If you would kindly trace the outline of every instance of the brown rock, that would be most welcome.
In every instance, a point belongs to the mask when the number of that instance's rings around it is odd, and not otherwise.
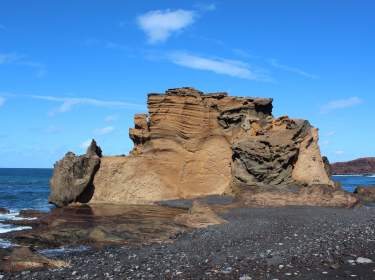
[[[361,201],[366,202],[375,202],[375,186],[358,186],[354,191],[354,192],[358,197]]]
[[[343,175],[348,174],[352,175],[363,174],[375,174],[375,157],[369,157],[365,158],[361,158],[354,160],[346,162],[340,162],[334,163],[330,166],[332,166],[332,173],[336,175]]]
[[[176,216],[174,220],[178,224],[193,228],[204,228],[208,226],[226,223],[226,221],[218,216],[209,206],[198,202],[199,201],[193,201],[193,204],[188,213],[181,214]]]
[[[273,187],[261,189],[247,190],[240,192],[237,197],[242,204],[246,206],[257,207],[261,207],[270,206],[274,207],[287,206],[300,206],[305,205],[310,206],[339,207],[350,208],[358,205],[359,201],[356,197],[349,193],[341,190],[334,190],[331,186],[321,185],[316,185],[312,186],[286,186],[276,189]]]
[[[33,252],[27,247],[16,247],[4,254],[0,254],[2,256],[2,260],[0,263],[0,271],[7,272],[15,272],[25,270],[29,270],[41,268],[56,268],[69,267],[69,263],[59,260],[52,260]]]

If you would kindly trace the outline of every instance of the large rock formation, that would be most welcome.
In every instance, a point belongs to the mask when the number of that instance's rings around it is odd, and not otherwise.
[[[340,162],[334,163],[331,165],[333,174],[338,175],[342,175],[349,174],[347,175],[368,174],[375,174],[375,157],[368,157],[366,158],[361,158],[354,160],[346,162]]]
[[[180,198],[190,198],[215,194],[246,194],[262,191],[284,191],[291,185],[298,189],[296,200],[289,199],[287,204],[293,204],[300,201],[298,193],[304,194],[303,202],[309,199],[308,193],[313,191],[316,186],[324,187],[324,192],[316,192],[314,196],[324,196],[328,202],[324,205],[336,205],[333,198],[341,195],[348,204],[339,206],[351,206],[357,202],[353,197],[337,189],[327,173],[318,146],[318,131],[305,120],[291,119],[285,116],[278,118],[272,117],[272,99],[245,97],[232,97],[224,93],[215,93],[205,94],[192,88],[168,89],[165,94],[148,94],[148,114],[139,114],[135,116],[135,127],[130,130],[129,134],[134,143],[134,148],[128,157],[102,157],[99,169],[94,177],[93,183],[95,190],[90,202],[94,203],[105,202],[133,204]],[[60,178],[68,176],[65,171]]]

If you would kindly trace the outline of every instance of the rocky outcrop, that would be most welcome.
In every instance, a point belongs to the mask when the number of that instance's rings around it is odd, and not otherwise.
[[[366,202],[375,202],[375,186],[358,186],[354,191],[354,192],[358,197],[361,201]]]
[[[361,158],[350,161],[344,162],[340,162],[334,163],[331,165],[332,169],[332,173],[335,175],[352,175],[371,174],[375,174],[375,157],[369,157],[365,158]]]
[[[217,215],[208,205],[201,203],[197,201],[193,201],[192,207],[190,208],[188,213],[184,213],[176,216],[174,220],[177,224],[181,224],[190,228],[203,228],[207,227],[211,225],[216,225],[226,223],[226,221]]]
[[[0,260],[1,258],[0,267],[0,271],[5,272],[14,272],[26,270],[41,269],[41,268],[58,269],[69,267],[69,263],[61,260],[50,259],[31,251],[28,247],[16,247],[12,249],[0,249]]]
[[[50,182],[51,193],[49,197],[49,202],[59,207],[68,205],[73,202],[80,202],[84,203],[90,200],[94,191],[93,179],[95,174],[99,168],[100,164],[101,150],[97,145],[94,139],[88,148],[86,154],[81,156],[76,156],[73,152],[68,152],[63,159],[57,162],[54,167],[54,172]]]
[[[233,97],[221,92],[205,94],[192,88],[169,89],[163,94],[152,93],[148,95],[148,114],[137,114],[134,119],[135,125],[130,129],[129,134],[134,143],[134,148],[128,157],[102,157],[99,169],[94,177],[93,184],[96,188],[89,203],[99,203],[106,202],[128,204],[150,203],[161,200],[188,198],[219,194],[241,194],[248,190],[261,190],[271,186],[276,191],[281,192],[291,185],[299,187],[295,195],[303,196],[302,202],[308,200],[309,194],[314,192],[316,186],[325,186],[325,192],[318,191],[316,197],[320,195],[327,200],[326,205],[336,205],[333,201],[341,191],[336,189],[327,171],[318,146],[318,131],[305,120],[291,119],[286,116],[276,118],[272,116],[272,98]],[[331,196],[326,193],[339,191]],[[348,198],[348,205],[352,203]]]

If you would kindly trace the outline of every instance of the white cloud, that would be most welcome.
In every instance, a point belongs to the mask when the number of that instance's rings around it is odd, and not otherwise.
[[[193,23],[195,19],[195,12],[190,10],[178,9],[180,10],[156,10],[150,11],[144,14],[137,17],[137,23],[140,28],[145,32],[148,38],[148,42],[151,44],[154,44],[166,41],[170,37],[172,33],[179,31],[185,28]]]
[[[305,71],[298,68],[289,66],[282,64],[281,64],[275,59],[269,59],[268,61],[270,65],[281,70],[293,73],[306,77],[306,78],[315,79],[320,78],[316,75],[312,74],[305,72]]]
[[[62,103],[59,107],[52,111],[51,110],[51,115],[58,113],[62,113],[70,111],[74,106],[83,105],[87,105],[99,107],[116,108],[139,107],[143,107],[142,105],[131,103],[120,101],[113,101],[101,100],[90,98],[70,98],[51,96],[46,96],[32,95],[31,98]]]
[[[0,64],[7,64],[15,62],[20,60],[24,57],[20,55],[15,53],[0,53]]]
[[[216,73],[249,80],[267,80],[268,78],[263,76],[263,77],[251,70],[248,64],[239,61],[217,58],[215,59],[207,58],[186,53],[182,52],[174,52],[166,57],[173,63],[182,66],[194,69],[210,71]]]
[[[83,142],[79,145],[81,148],[86,149],[90,146],[92,139],[89,139]]]
[[[321,113],[327,113],[338,109],[342,109],[349,108],[360,104],[364,101],[358,97],[349,97],[351,98],[336,100],[334,100],[326,104],[321,107]]]
[[[113,122],[117,120],[118,118],[118,116],[116,115],[110,115],[106,116],[104,120],[106,121],[104,122]]]
[[[0,96],[0,107],[4,105],[5,101],[5,98]]]
[[[94,130],[94,133],[98,135],[105,135],[110,133],[114,131],[116,129],[112,126],[106,126],[108,127],[99,128]]]
[[[337,155],[341,155],[345,153],[343,150],[336,150],[334,153]]]
[[[35,74],[37,78],[41,78],[45,76],[47,73],[46,67],[45,65],[41,63],[28,60],[26,56],[16,53],[12,52],[14,53],[0,53],[0,64],[12,64],[30,67],[31,68],[35,70]]]
[[[329,137],[333,136],[337,133],[334,131],[328,131],[325,135]]]

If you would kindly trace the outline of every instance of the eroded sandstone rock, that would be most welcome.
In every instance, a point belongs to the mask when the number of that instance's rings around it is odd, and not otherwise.
[[[137,114],[134,120],[135,126],[129,130],[129,134],[134,143],[134,148],[128,157],[102,157],[99,170],[94,177],[95,190],[90,203],[97,203],[146,204],[161,200],[188,198],[219,194],[241,194],[243,189],[252,190],[254,186],[261,190],[270,186],[281,193],[291,185],[298,186],[297,194],[301,197],[290,200],[302,204],[309,200],[309,195],[314,196],[310,204],[317,203],[319,195],[325,199],[323,205],[354,204],[350,194],[333,192],[339,191],[330,178],[318,146],[318,130],[312,127],[308,121],[290,118],[286,116],[276,118],[272,117],[272,98],[233,97],[221,92],[205,94],[192,88],[169,89],[163,94],[152,93],[148,95],[148,114]],[[281,200],[288,199],[286,195],[279,195]],[[263,205],[268,203],[263,198]],[[340,198],[340,203],[333,202]],[[324,191],[319,190],[324,185]]]

